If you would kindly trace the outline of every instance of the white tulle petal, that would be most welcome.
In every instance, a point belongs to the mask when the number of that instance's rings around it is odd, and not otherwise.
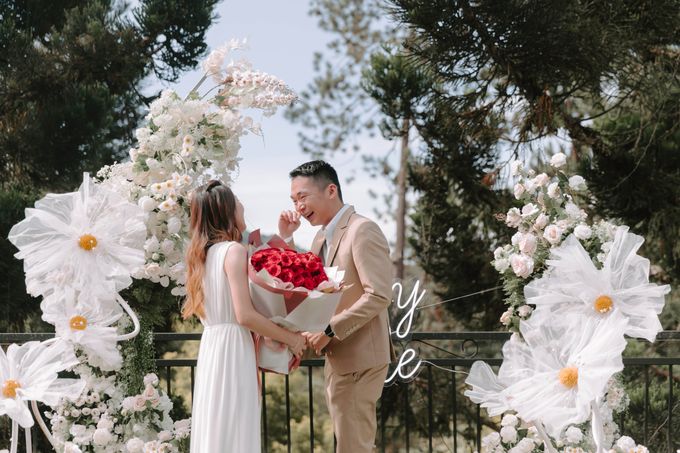
[[[146,238],[145,212],[115,192],[97,185],[87,176],[78,191],[59,195],[50,194],[35,204],[36,208],[26,209],[26,218],[11,229],[8,238],[20,251],[14,256],[24,260],[27,289],[32,295],[49,295],[54,287],[67,283],[79,290],[89,290],[95,293],[104,294],[121,290],[131,283],[131,274],[145,263],[143,245]],[[95,248],[86,251],[78,243],[84,234],[92,234],[98,243]]]
[[[489,365],[481,360],[473,363],[468,377],[465,382],[473,388],[463,393],[474,402],[481,405],[481,407],[486,408],[490,416],[496,416],[510,409],[506,398],[502,393],[505,388],[499,381],[497,377]]]
[[[654,341],[661,327],[658,317],[665,303],[665,296],[671,289],[666,285],[661,286],[649,283],[649,261],[636,254],[643,241],[641,237],[628,232],[626,226],[617,230],[612,246],[602,269],[597,269],[581,244],[573,235],[568,237],[561,246],[554,248],[547,263],[549,267],[544,276],[529,283],[524,290],[527,304],[537,306],[531,318],[541,319],[544,323],[552,317],[563,316],[569,313],[578,312],[598,321],[619,310],[629,321],[625,335]],[[599,296],[609,296],[614,303],[609,312],[598,312],[595,307],[595,302]]]

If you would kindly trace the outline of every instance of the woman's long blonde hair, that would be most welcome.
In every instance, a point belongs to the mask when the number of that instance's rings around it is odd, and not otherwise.
[[[205,272],[205,263],[208,250],[215,243],[226,241],[241,241],[242,235],[237,225],[236,214],[236,198],[231,189],[216,179],[195,190],[190,203],[190,234],[191,240],[186,253],[187,277],[186,287],[187,291],[186,300],[182,308],[182,319],[187,319],[194,315],[201,317],[205,316],[204,303],[203,280]]]

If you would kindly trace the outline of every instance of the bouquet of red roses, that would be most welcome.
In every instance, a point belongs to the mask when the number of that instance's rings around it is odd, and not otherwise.
[[[310,252],[302,254],[289,249],[283,249],[271,247],[264,249],[260,249],[252,255],[250,261],[255,270],[259,272],[264,269],[273,277],[277,278],[284,283],[290,283],[295,287],[303,287],[309,290],[314,290],[322,283],[328,281],[328,277],[324,270],[323,265],[319,257]]]
[[[320,258],[312,253],[299,253],[293,250],[278,236],[273,237],[266,245],[262,245],[259,230],[250,234],[251,255],[249,262],[249,279],[251,298],[257,311],[279,325],[293,331],[322,331],[326,328],[340,301],[344,287],[342,281],[345,273],[334,267],[323,267]],[[258,366],[264,370],[287,374],[294,364],[293,355],[287,350],[278,350],[271,348],[263,342],[258,342]]]

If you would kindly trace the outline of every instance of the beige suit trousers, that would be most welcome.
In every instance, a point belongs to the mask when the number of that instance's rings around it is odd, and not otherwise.
[[[327,361],[325,367],[326,398],[337,441],[336,453],[370,453],[374,451],[377,427],[376,416],[376,404],[381,395],[388,370],[388,365],[382,365],[372,368],[342,375],[335,373]]]

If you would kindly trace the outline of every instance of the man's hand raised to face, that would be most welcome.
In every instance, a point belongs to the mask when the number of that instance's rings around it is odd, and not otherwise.
[[[300,227],[301,223],[300,219],[300,215],[298,212],[287,210],[281,212],[278,223],[279,235],[284,239],[291,237],[296,230]]]

